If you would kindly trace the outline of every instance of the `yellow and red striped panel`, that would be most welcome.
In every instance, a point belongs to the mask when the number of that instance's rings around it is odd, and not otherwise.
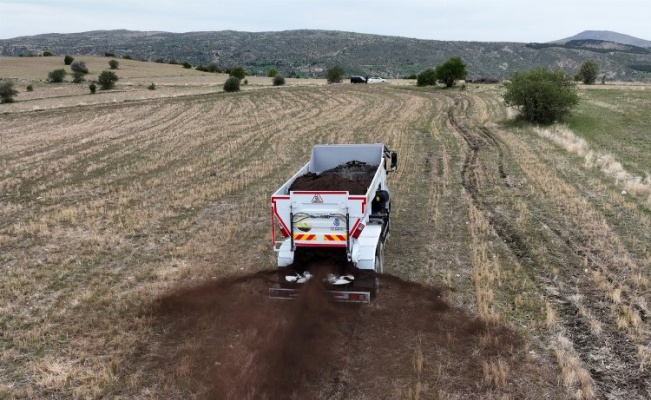
[[[294,240],[309,241],[315,241],[316,239],[316,235],[314,234],[294,234]]]
[[[347,239],[347,235],[337,234],[328,234],[324,235],[324,240],[327,241],[346,241]]]

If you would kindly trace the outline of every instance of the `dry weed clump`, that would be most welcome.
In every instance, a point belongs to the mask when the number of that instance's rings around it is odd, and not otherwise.
[[[592,399],[596,397],[597,393],[591,375],[583,366],[572,345],[572,341],[560,333],[556,338],[554,351],[560,370],[559,384],[563,386],[568,392],[573,394],[572,398],[579,399]]]
[[[614,178],[616,183],[622,187],[625,191],[640,198],[647,206],[651,206],[651,174],[643,177],[633,175],[624,169],[621,163],[616,160],[612,155],[597,152],[591,149],[587,141],[579,137],[564,125],[555,125],[550,128],[541,128],[537,127],[533,129],[537,134],[550,140],[572,153],[584,157],[586,168],[597,168],[610,177]]]

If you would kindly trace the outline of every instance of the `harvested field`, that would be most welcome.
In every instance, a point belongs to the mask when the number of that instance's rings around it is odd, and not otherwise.
[[[262,87],[235,94],[212,92],[151,95],[127,91],[117,83],[123,97],[80,104],[74,94],[58,96],[56,106],[32,112],[33,98],[0,107],[0,398],[252,398],[396,399],[523,398],[643,399],[651,397],[650,335],[651,214],[643,194],[622,194],[624,183],[538,131],[508,120],[497,85],[468,86],[467,90],[421,90],[405,85],[330,85]],[[319,285],[307,286],[297,301],[270,300],[265,293],[275,269],[269,236],[269,195],[306,162],[314,143],[385,143],[399,154],[400,166],[389,178],[392,191],[392,228],[379,295],[369,306],[326,303]],[[603,112],[619,113],[617,99],[629,89],[615,86],[581,94]],[[611,156],[638,177],[648,161],[629,145]],[[631,130],[639,141],[650,114],[641,110]],[[610,142],[605,128],[595,143],[584,137],[597,151]],[[637,107],[649,104],[647,90],[636,90]],[[43,84],[43,100],[55,88]]]

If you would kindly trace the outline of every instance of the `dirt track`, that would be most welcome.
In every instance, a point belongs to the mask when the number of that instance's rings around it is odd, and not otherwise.
[[[620,331],[603,330],[599,327],[611,324],[612,312],[618,304],[635,308],[644,316],[648,315],[646,301],[638,298],[615,299],[615,307],[607,301],[608,294],[594,281],[603,275],[607,281],[616,286],[625,285],[613,270],[623,267],[621,257],[630,257],[610,232],[613,259],[608,260],[609,252],[607,247],[597,248],[593,242],[598,241],[587,232],[590,227],[576,225],[579,221],[569,219],[561,214],[569,207],[567,199],[553,198],[553,186],[541,188],[541,196],[529,196],[520,185],[513,185],[513,176],[544,173],[540,170],[521,171],[522,165],[514,165],[515,159],[505,143],[499,139],[500,133],[485,126],[478,125],[470,119],[460,122],[476,100],[456,96],[453,108],[447,113],[450,123],[467,144],[468,151],[462,170],[462,184],[475,206],[485,214],[490,225],[531,279],[544,289],[557,314],[559,336],[564,337],[568,344],[567,348],[574,350],[586,373],[582,379],[576,371],[573,377],[561,376],[580,384],[576,397],[621,398],[648,398],[651,394],[651,372],[640,359],[639,346],[635,344],[649,333],[638,331],[632,336]],[[529,220],[526,228],[517,225],[512,198],[529,197]],[[494,190],[497,186],[509,191],[509,198],[496,196]],[[548,260],[554,260],[560,264],[550,266]],[[555,206],[550,207],[550,202],[556,202]],[[531,232],[539,232],[532,238]],[[618,274],[628,274],[622,270]]]

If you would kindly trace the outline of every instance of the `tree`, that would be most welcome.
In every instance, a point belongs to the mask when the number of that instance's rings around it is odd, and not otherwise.
[[[85,74],[81,72],[76,71],[72,73],[73,79],[72,83],[81,83],[85,81]]]
[[[196,70],[204,72],[219,73],[222,71],[216,63],[211,63],[206,66],[200,65],[196,67]]]
[[[277,74],[278,73],[276,68],[272,67],[268,69],[267,74],[268,77],[274,78]]]
[[[337,65],[327,69],[326,74],[327,82],[330,83],[339,83],[342,81],[344,73],[344,69],[341,65]]]
[[[579,70],[579,75],[584,84],[594,84],[596,80],[599,73],[599,66],[597,62],[593,60],[588,60],[582,64]]]
[[[86,74],[90,73],[84,61],[74,61],[70,66],[73,72],[80,72]]]
[[[417,80],[417,86],[431,86],[436,85],[436,79],[437,81],[435,69],[430,68],[425,70],[418,74],[416,78]]]
[[[119,62],[117,60],[113,59],[108,62],[110,69],[115,70],[113,69],[118,69],[119,65]]]
[[[57,69],[48,73],[48,78],[51,83],[62,83],[67,73],[65,69]]]
[[[236,66],[230,70],[230,76],[238,78],[240,80],[244,79],[245,75],[246,76],[244,68],[240,66]]]
[[[114,72],[110,71],[104,71],[99,75],[98,80],[99,85],[100,83],[100,89],[103,90],[108,90],[114,88],[115,84],[118,80],[117,76]]]
[[[236,92],[240,90],[240,79],[234,76],[232,76],[228,78],[224,84],[223,88],[225,92]]]
[[[192,67],[192,66],[189,62],[185,62],[182,64],[183,68],[187,69],[191,69]]]
[[[89,86],[89,89],[91,94],[95,94],[96,92],[97,87],[95,83],[91,83]]]
[[[64,58],[64,64],[66,65],[70,65],[74,60],[73,56],[67,55]]]
[[[437,80],[442,83],[449,88],[455,85],[456,80],[465,79],[467,74],[466,66],[463,62],[460,57],[453,57],[444,63],[436,67],[435,71]]]
[[[578,97],[575,84],[561,70],[551,71],[545,67],[528,71],[515,73],[505,85],[506,91],[504,95],[504,99],[507,106],[514,106],[518,108],[523,119],[530,122],[547,124],[564,118],[578,103]]]
[[[274,86],[280,86],[285,85],[285,79],[283,76],[279,75],[275,75],[272,81]]]
[[[14,89],[13,82],[9,81],[0,82],[0,103],[12,103],[14,100],[14,96],[18,95],[18,91]]]

